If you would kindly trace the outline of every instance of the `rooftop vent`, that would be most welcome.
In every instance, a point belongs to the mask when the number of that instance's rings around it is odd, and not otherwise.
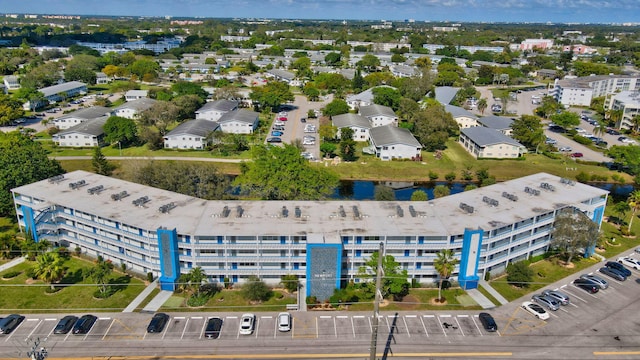
[[[465,203],[460,203],[459,207],[465,212],[470,214],[474,212],[474,207],[469,205]]]
[[[282,217],[287,218],[289,213],[288,208],[287,210],[286,206],[283,206],[281,212]]]
[[[409,210],[411,217],[416,217],[417,215],[417,213],[413,205],[409,205]]]
[[[175,203],[174,202],[170,202],[170,203],[163,205],[159,207],[158,211],[162,213],[166,213],[170,212],[170,210],[176,207]]]
[[[103,185],[99,185],[88,189],[87,192],[91,195],[98,194],[105,189]]]
[[[355,218],[360,218],[360,213],[358,208],[355,204],[352,208],[353,209],[354,217]]]
[[[400,205],[397,205],[396,208],[396,213],[398,217],[402,217],[404,216],[404,212]]]
[[[80,180],[76,182],[69,183],[69,188],[73,189],[74,190],[79,189],[79,188],[84,186],[87,185],[86,181],[84,180]]]
[[[497,207],[499,204],[499,202],[497,200],[490,198],[486,196],[483,197],[483,202],[484,202],[493,207]]]
[[[342,218],[346,217],[346,211],[345,211],[343,206],[341,204],[339,208],[339,213]]]
[[[63,180],[64,180],[64,175],[56,175],[48,179],[48,182],[51,183],[57,183]]]
[[[545,190],[552,191],[552,192],[555,191],[555,187],[552,185],[546,182],[542,182],[539,187]]]
[[[299,206],[296,206],[294,210],[295,214],[296,219],[301,217],[301,210]]]
[[[149,197],[148,196],[144,196],[132,201],[132,204],[139,207],[143,206],[146,203],[150,201]]]
[[[510,200],[515,202],[518,201],[518,197],[516,195],[505,192],[503,192],[502,195],[502,197],[504,197]]]
[[[242,207],[243,206],[238,205],[236,208],[236,217],[238,217],[239,218],[243,216],[244,211]]]
[[[222,213],[222,217],[227,218],[229,216],[230,212],[230,210],[228,206],[224,206]]]
[[[525,187],[524,192],[534,196],[538,196],[540,195],[540,191],[535,189],[533,189],[529,187]]]
[[[118,201],[130,195],[126,192],[128,191],[123,191],[121,192],[116,194],[112,194],[111,196],[112,200],[117,201]]]
[[[565,178],[561,178],[560,180],[561,184],[563,184],[573,186],[575,185],[575,181]]]

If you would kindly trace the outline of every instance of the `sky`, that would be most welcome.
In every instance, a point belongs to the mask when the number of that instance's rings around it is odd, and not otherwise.
[[[640,0],[0,0],[0,12],[9,13],[87,15],[199,17],[212,18],[261,18],[294,19],[376,20],[394,21],[409,19],[421,21],[482,22],[589,23],[617,23],[640,22]]]

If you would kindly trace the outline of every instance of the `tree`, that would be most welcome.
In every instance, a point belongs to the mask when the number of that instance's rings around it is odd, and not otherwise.
[[[128,68],[128,69],[132,74],[136,75],[139,79],[152,80],[157,78],[158,73],[161,69],[157,62],[150,58],[141,58],[134,61]]]
[[[208,96],[208,94],[201,86],[197,84],[192,82],[183,81],[179,81],[171,85],[171,91],[178,97],[186,95],[196,95],[204,103]]]
[[[193,296],[198,297],[200,293],[201,287],[203,283],[206,279],[206,275],[201,267],[196,267],[191,269],[188,273],[181,275],[179,279],[179,286],[185,291],[192,294]]]
[[[365,54],[360,61],[359,61],[355,64],[360,68],[364,69],[368,72],[375,72],[380,65],[380,61],[379,58],[372,54]]]
[[[448,280],[452,274],[458,261],[454,256],[453,250],[449,249],[442,249],[437,253],[437,257],[434,261],[434,269],[438,272],[439,278],[439,284],[438,301],[443,302],[444,300],[441,295],[443,280]]]
[[[446,196],[447,196],[450,194],[450,190],[447,186],[443,185],[436,185],[433,191],[435,199],[436,198],[440,198]]]
[[[573,112],[566,111],[562,111],[562,112],[551,115],[550,118],[553,122],[553,123],[566,129],[576,126],[580,124],[580,119],[579,115]]]
[[[0,126],[8,125],[15,120],[23,116],[24,116],[24,111],[19,101],[13,99],[8,95],[0,93]],[[25,102],[31,99],[30,95],[24,95],[29,97],[22,100],[26,101]],[[31,94],[35,94],[35,91]]]
[[[482,98],[478,100],[477,107],[478,109],[483,115],[488,105],[487,103],[487,99],[486,98]]]
[[[326,55],[324,59],[325,63],[329,66],[338,66],[341,60],[341,54],[337,52],[331,52]]]
[[[257,87],[253,87],[250,96],[253,101],[258,103],[258,109],[269,109],[273,112],[277,112],[282,104],[293,101],[294,100],[294,96],[287,83],[276,81],[272,81],[263,86]]]
[[[376,185],[374,191],[374,197],[376,201],[392,201],[396,200],[395,194],[392,188],[388,186],[382,185]]]
[[[92,159],[92,165],[94,172],[101,175],[110,176],[115,168],[114,164],[109,163],[108,161],[101,151],[100,147],[96,146],[94,149],[94,153]]]
[[[18,132],[4,133],[0,131],[0,216],[9,216],[15,211],[10,190],[17,187],[39,181],[63,173],[63,169],[57,161],[49,158],[47,152],[42,148],[41,144]]]
[[[63,277],[66,270],[64,266],[65,260],[56,252],[52,251],[40,255],[36,257],[36,264],[34,270],[36,277],[51,285],[51,290],[55,290],[53,283],[59,281]]]
[[[99,68],[98,63],[98,58],[90,55],[82,54],[74,56],[65,66],[64,77],[66,81],[79,81],[91,84],[96,84],[96,72]]]
[[[382,259],[382,271],[383,275],[381,287],[381,291],[383,298],[391,295],[396,300],[400,300],[409,293],[409,288],[408,275],[407,270],[401,269],[399,264],[392,255],[385,255]],[[358,271],[358,276],[365,279],[375,280],[376,276],[376,270],[378,266],[379,251],[375,251],[371,256]],[[375,281],[370,281],[366,284],[375,290]],[[369,292],[375,294],[374,290]]]
[[[272,294],[272,290],[261,280],[256,276],[249,276],[246,282],[242,287],[242,293],[245,298],[251,301],[265,301],[269,299]]]
[[[390,87],[377,87],[372,90],[372,94],[374,95],[373,100],[375,104],[386,106],[391,108],[395,111],[398,110],[401,97],[402,97],[398,90]]]
[[[349,127],[345,127],[340,129],[340,142],[339,146],[341,155],[344,161],[349,161],[349,162],[357,160],[356,149],[356,143],[353,138],[354,134],[354,130]]]
[[[417,190],[413,192],[410,199],[412,201],[427,201],[428,199],[427,193],[425,191],[421,190]]]
[[[632,212],[631,218],[629,222],[628,228],[628,232],[631,233],[631,229],[633,220],[634,220],[637,211],[640,210],[640,190],[634,190],[629,196],[627,200],[627,201]]]
[[[640,174],[640,146],[626,146],[613,145],[605,154],[613,159],[614,159],[615,163],[620,164],[628,170],[624,170],[633,175]]]
[[[519,118],[514,120],[512,124],[513,134],[512,132],[512,137],[530,149],[537,149],[537,147],[545,141],[546,137],[544,134],[543,126],[537,117],[530,115],[523,115]]]
[[[552,233],[551,247],[558,250],[562,256],[566,257],[566,263],[570,263],[574,255],[579,251],[587,249],[595,245],[598,237],[598,228],[597,224],[589,219],[585,214],[578,210],[571,208],[566,208],[556,218],[553,226]]]
[[[165,101],[158,101],[149,108],[141,113],[138,122],[145,126],[155,126],[161,136],[164,136],[167,132],[168,126],[176,121],[180,115],[180,109],[173,103]]]
[[[413,133],[422,145],[425,151],[429,151],[442,150],[446,148],[446,142],[450,136],[455,136],[459,132],[459,128],[452,115],[445,110],[444,106],[436,103],[432,103],[425,109],[415,114],[414,126]]]
[[[337,147],[334,143],[326,142],[327,141],[320,143],[320,150],[325,158],[332,158],[337,148]]]
[[[129,146],[138,142],[137,131],[137,127],[134,120],[122,117],[114,116],[110,116],[103,127],[105,135],[104,140],[108,143],[112,144],[116,143],[120,143],[120,146]]]
[[[108,285],[110,276],[113,271],[114,266],[110,260],[105,261],[102,257],[98,257],[95,266],[89,270],[88,277],[98,285],[98,294],[104,297],[108,295],[109,289]]]
[[[195,112],[206,102],[200,96],[193,94],[189,94],[185,95],[182,95],[174,98],[170,101],[178,108],[177,120],[182,121],[187,119],[191,119],[195,118]]]
[[[561,105],[552,97],[550,96],[546,96],[542,98],[541,105],[535,109],[536,115],[546,118],[552,114],[556,114],[557,110],[561,109]]]
[[[298,149],[285,143],[284,147],[274,146],[257,146],[252,149],[252,161],[241,163],[241,173],[234,181],[234,185],[239,187],[242,193],[265,200],[317,200],[326,198],[332,194],[338,183],[338,176],[326,169],[312,166],[301,156]]]
[[[286,290],[290,293],[292,293],[298,290],[298,287],[300,283],[299,280],[298,275],[292,274],[288,274],[286,275],[282,275],[281,279],[281,283]]]
[[[415,60],[415,65],[420,68],[424,68],[431,69],[432,65],[432,62],[430,58],[426,56],[422,57],[421,57]]]
[[[335,99],[328,103],[322,110],[324,115],[329,116],[333,116],[348,113],[349,111],[349,107],[345,100],[339,99]]]
[[[394,53],[391,58],[391,61],[394,63],[402,63],[406,61],[407,59],[406,57],[401,54],[397,53]]]
[[[533,270],[529,266],[527,261],[521,261],[517,262],[508,264],[506,269],[507,275],[507,282],[512,285],[519,287],[528,287],[531,282],[533,278]]]
[[[617,215],[617,220],[616,222],[621,225],[624,223],[624,218],[626,217],[626,213],[631,210],[631,207],[627,201],[619,201],[614,205],[613,210],[618,216]]]

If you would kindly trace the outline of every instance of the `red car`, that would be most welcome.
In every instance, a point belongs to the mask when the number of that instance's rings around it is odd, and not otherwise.
[[[287,121],[288,120],[287,117],[279,117],[278,120],[283,121]]]
[[[582,158],[583,156],[583,154],[579,152],[575,152],[577,153],[573,153],[572,152],[571,157],[578,158]]]

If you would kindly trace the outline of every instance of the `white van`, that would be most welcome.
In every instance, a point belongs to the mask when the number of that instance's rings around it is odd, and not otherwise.
[[[278,315],[278,330],[281,332],[287,332],[291,330],[291,317],[289,313],[283,312]]]

